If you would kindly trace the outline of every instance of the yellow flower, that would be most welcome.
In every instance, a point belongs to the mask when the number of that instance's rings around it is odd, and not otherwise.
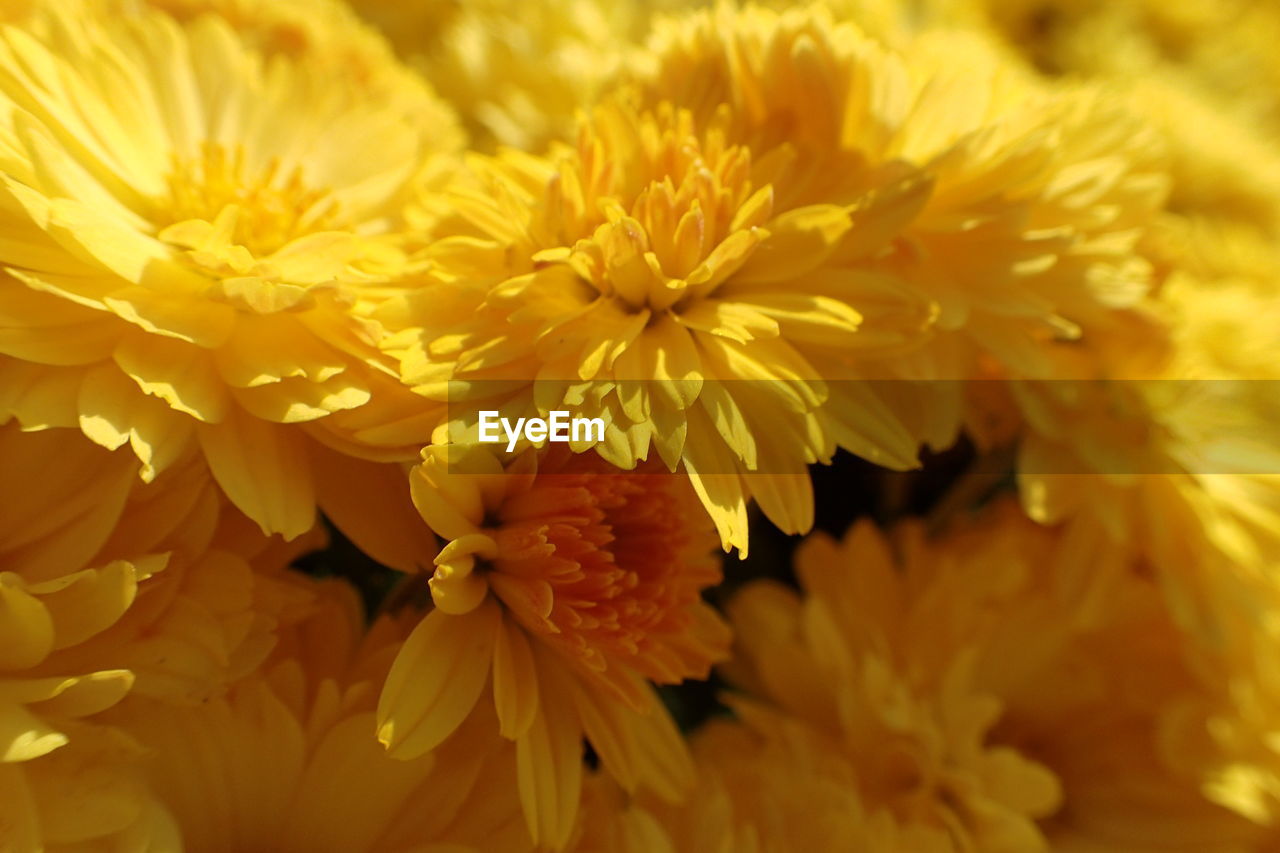
[[[988,361],[1005,374],[1043,376],[1053,367],[1046,350],[1054,340],[1078,338],[1146,293],[1151,266],[1134,251],[1142,224],[1163,197],[1154,135],[1122,115],[1122,106],[1094,93],[1061,93],[1040,87],[981,41],[956,37],[919,40],[907,62],[818,9],[773,12],[724,6],[665,22],[635,74],[641,105],[625,89],[596,110],[573,150],[542,160],[514,154],[475,161],[477,175],[448,198],[456,218],[441,223],[424,255],[435,266],[418,292],[386,315],[405,378],[423,393],[459,404],[514,385],[512,411],[594,408],[613,425],[613,439],[596,449],[621,468],[655,450],[670,467],[684,464],[729,546],[745,544],[745,503],[751,496],[784,531],[804,531],[812,521],[805,465],[829,460],[838,445],[888,467],[910,467],[921,441],[940,448],[954,441],[959,425],[955,383],[929,386],[914,380],[967,379],[989,372]]]
[[[722,128],[695,125],[690,114],[666,108],[639,114],[617,99],[584,125],[577,147],[550,161],[515,154],[476,162],[485,190],[459,189],[451,200],[458,221],[446,224],[425,255],[435,263],[435,279],[410,292],[390,323],[408,327],[386,344],[401,357],[405,378],[425,394],[451,398],[455,425],[465,424],[464,404],[527,413],[557,408],[606,419],[605,439],[595,449],[616,466],[629,469],[655,449],[671,470],[683,465],[728,546],[746,546],[746,501],[753,495],[773,521],[788,532],[805,530],[813,520],[806,464],[830,459],[837,443],[896,468],[913,465],[916,444],[870,388],[836,380],[845,353],[861,348],[862,303],[891,317],[867,337],[867,348],[896,348],[924,323],[920,304],[899,297],[878,277],[844,273],[840,265],[877,251],[924,200],[929,187],[914,173],[892,168],[867,176],[868,189],[857,205],[813,204],[788,210],[775,203],[776,189],[768,174],[777,165],[758,161],[747,147],[726,144]],[[482,401],[505,393],[499,404]]]
[[[428,850],[534,851],[520,816],[509,752],[514,750],[479,716],[434,753],[401,762],[388,757],[375,737],[373,706],[378,687],[408,625],[385,617],[365,633],[360,605],[353,591],[338,582],[309,582],[321,606],[305,620],[283,632],[281,646],[259,671],[236,683],[226,694],[198,706],[175,708],[134,696],[110,712],[111,721],[148,750],[142,767],[153,794],[171,813],[180,847],[189,853],[250,849],[297,853],[407,853]]]
[[[0,225],[9,236],[0,254],[7,275],[0,279],[0,415],[15,415],[26,429],[74,425],[109,449],[129,443],[149,479],[198,445],[227,496],[266,530],[296,537],[312,525],[315,504],[306,437],[359,454],[398,457],[428,434],[431,416],[399,384],[376,350],[377,329],[364,318],[383,280],[401,264],[395,234],[403,201],[450,153],[458,138],[450,126],[405,110],[406,96],[364,83],[339,63],[262,48],[258,35],[206,14],[183,24],[150,9],[127,10],[104,4],[46,0],[26,29],[9,27],[0,34]],[[436,118],[448,115],[420,85],[410,95]],[[378,156],[368,156],[364,140],[377,140]]]
[[[171,820],[146,785],[138,766],[143,750],[116,730],[83,722],[68,721],[61,725],[73,738],[71,743],[36,760],[19,763],[0,762],[0,850],[48,853],[76,853],[101,850],[181,850]]]
[[[1174,4],[1145,0],[1123,3],[1102,3],[1091,0],[984,0],[969,5],[968,24],[991,27],[1038,68],[1050,74],[1077,74],[1121,79],[1140,76],[1160,77],[1197,89],[1212,98],[1218,111],[1272,136],[1278,130],[1275,89],[1280,80],[1280,66],[1271,47],[1280,36],[1280,14],[1272,4],[1238,0],[1187,0]],[[933,6],[943,9],[949,0],[931,0]]]
[[[616,472],[595,457],[550,454],[539,460],[527,452],[506,468],[480,446],[427,447],[412,480],[413,498],[427,524],[446,540],[429,585],[435,607],[418,623],[391,669],[378,708],[379,736],[394,756],[412,758],[435,747],[486,704],[496,708],[501,735],[515,741],[520,795],[534,842],[560,850],[574,826],[582,777],[581,742],[585,734],[606,770],[630,791],[642,783],[667,799],[685,794],[691,771],[682,740],[648,681],[670,683],[704,677],[728,647],[727,629],[698,594],[720,578],[714,538],[685,479],[660,471]]]
[[[164,555],[147,555],[132,561],[119,560],[46,578],[25,576],[21,564],[0,563],[0,849],[61,851],[74,842],[116,843],[154,831],[153,804],[130,774],[136,750],[126,739],[92,719],[121,700],[134,684],[133,673],[119,667],[94,667],[79,660],[99,652],[100,635],[121,618],[133,603],[140,583],[165,566]]]
[[[618,74],[627,53],[646,30],[651,8],[684,5],[684,0],[531,0],[519,4],[504,0],[426,0],[410,3],[393,0],[354,0],[355,9],[382,28],[398,49],[458,111],[477,148],[489,151],[503,145],[540,153],[551,140],[572,138],[576,111],[593,103],[604,86]]]
[[[280,566],[315,539],[299,539],[296,546],[269,548],[257,527],[225,504],[202,463],[190,458],[144,484],[137,475],[139,464],[131,454],[107,451],[70,428],[22,433],[11,423],[0,430],[0,620],[0,849],[70,851],[81,843],[112,850],[149,842],[164,850],[172,837],[168,821],[139,777],[140,747],[117,729],[104,724],[103,713],[129,694],[149,696],[166,705],[199,703],[219,694],[232,681],[257,666],[270,650],[278,624],[298,618],[308,595],[278,576]]]
[[[727,106],[728,142],[747,145],[758,158],[770,151],[788,180],[774,182],[807,199],[852,203],[865,194],[867,171],[916,167],[933,183],[931,190],[864,263],[864,268],[899,279],[936,305],[938,338],[928,351],[935,361],[921,377],[971,378],[973,349],[993,354],[1010,373],[1039,373],[1047,367],[1040,349],[1047,340],[1076,337],[1093,316],[1136,303],[1147,289],[1149,269],[1133,250],[1141,227],[1165,193],[1160,146],[1151,130],[1125,116],[1127,105],[1090,90],[1056,89],[1040,84],[988,40],[977,34],[927,33],[911,41],[904,59],[887,53],[850,24],[836,23],[822,7],[792,8],[783,14],[727,5],[662,22],[649,45],[650,58],[637,75],[647,104],[671,100],[705,122]],[[965,345],[949,341],[955,331],[965,335]]]
[[[567,850],[577,853],[674,853],[667,827],[641,802],[623,789],[606,773],[594,772],[585,777],[579,821]],[[699,784],[696,796],[700,799],[707,795],[705,787]]]
[[[302,550],[317,547],[319,531],[275,549],[245,517],[226,504],[200,460],[189,457],[146,484],[137,476],[138,462],[130,453],[108,451],[87,440],[78,430],[52,429],[23,434],[13,424],[0,428],[0,461],[7,475],[0,484],[0,565],[30,587],[62,582],[78,572],[120,560],[135,561],[148,554],[161,555],[130,589],[126,611],[105,598],[94,640],[60,656],[63,663],[76,671],[127,669],[138,691],[173,701],[201,701],[256,666],[270,650],[278,617],[294,618],[305,597],[277,578],[278,571]]]
[[[908,853],[923,850],[902,834],[890,819],[871,820],[854,783],[859,764],[807,725],[785,720],[772,721],[768,735],[760,735],[739,721],[713,720],[693,736],[692,745],[698,768],[698,796],[676,808],[649,802],[631,809],[662,826],[664,847],[653,845],[647,849],[687,853],[785,853],[796,850],[875,851],[879,853]],[[643,853],[645,846],[618,847],[619,853]]]
[[[1215,646],[1237,631],[1231,588],[1243,579],[1274,578],[1274,563],[1280,555],[1280,458],[1279,405],[1270,389],[1277,376],[1272,317],[1277,297],[1244,277],[1224,278],[1212,284],[1176,271],[1162,289],[1161,304],[1169,316],[1168,327],[1120,329],[1113,340],[1095,338],[1095,348],[1062,353],[1076,378],[1062,382],[1028,383],[1014,387],[1015,400],[1025,420],[1017,461],[1023,504],[1040,523],[1070,523],[1079,535],[1096,537],[1105,547],[1150,565],[1174,604],[1180,621]],[[1144,340],[1153,350],[1144,356]]]
[[[308,596],[278,576],[280,566],[315,538],[297,539],[295,547],[269,547],[256,526],[226,505],[201,462],[190,457],[144,484],[132,453],[107,451],[71,428],[24,433],[10,423],[0,431],[0,633],[0,850],[176,849],[172,825],[141,777],[142,747],[103,717],[128,694],[146,695],[165,707],[209,701],[268,655],[278,624],[296,619]]]
[[[954,576],[943,550],[935,556],[910,539],[902,545],[903,563],[894,560],[888,542],[868,524],[858,524],[841,544],[822,536],[811,537],[797,556],[797,572],[808,596],[803,599],[771,581],[750,585],[730,604],[729,613],[743,653],[729,671],[731,678],[760,700],[730,696],[730,703],[754,732],[764,735],[790,717],[807,721],[850,759],[856,775],[850,780],[873,820],[889,815],[915,851],[949,851],[958,846],[995,851],[1048,850],[1034,822],[1059,807],[1061,792],[1051,771],[990,738],[1001,711],[1000,699],[978,683],[976,638],[956,630],[979,614],[982,599],[1028,566],[988,564],[986,579]],[[1006,538],[987,530],[998,546]]]
[[[1206,656],[1198,642],[1177,625],[1159,587],[1113,550],[1025,520],[1012,503],[1000,503],[933,543],[912,523],[885,536],[860,523],[839,543],[818,535],[805,542],[796,559],[803,597],[770,581],[750,584],[728,608],[740,648],[726,675],[745,693],[727,698],[753,736],[784,751],[799,752],[792,729],[800,725],[809,741],[824,744],[806,753],[844,757],[818,765],[817,778],[851,789],[850,800],[861,801],[868,826],[911,851],[1092,849],[1165,850],[1170,840],[1195,839],[1186,849],[1238,850],[1227,842],[1249,838],[1253,829],[1200,792],[1215,762],[1171,744],[1169,731],[1194,731],[1243,671],[1226,658]],[[781,820],[756,826],[779,845]],[[761,810],[739,806],[737,821],[750,825]]]

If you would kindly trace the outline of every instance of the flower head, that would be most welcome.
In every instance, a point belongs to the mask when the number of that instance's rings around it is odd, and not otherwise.
[[[1207,653],[1197,638],[1180,627],[1160,588],[1114,551],[1065,531],[1039,529],[1010,501],[994,505],[934,542],[912,523],[883,535],[860,523],[839,543],[821,536],[808,540],[796,558],[803,596],[770,582],[752,583],[728,607],[740,648],[726,673],[741,692],[727,698],[753,737],[788,751],[797,737],[824,744],[823,750],[848,760],[821,762],[815,772],[828,783],[850,789],[875,831],[913,851],[975,849],[1021,851],[1059,849],[1160,849],[1165,837],[1245,839],[1255,830],[1208,795],[1205,787],[1225,753],[1187,746],[1245,672],[1238,657]],[[738,819],[750,826],[755,810]]]
[[[551,142],[572,137],[575,112],[592,104],[621,68],[632,43],[646,31],[651,8],[679,4],[683,0],[572,0],[531,0],[517,6],[503,0],[473,0],[463,4],[438,0],[408,4],[397,0],[356,0],[352,6],[382,29],[395,46],[458,111],[476,147],[487,152],[503,145],[539,153]]]
[[[903,59],[817,8],[773,12],[724,6],[666,21],[630,80],[585,122],[575,149],[543,159],[512,154],[476,162],[476,173],[448,199],[457,215],[440,223],[425,251],[435,275],[388,322],[403,328],[387,345],[420,392],[461,401],[501,389],[517,398],[511,408],[592,408],[616,426],[617,439],[596,449],[625,468],[654,450],[672,468],[684,465],[728,546],[745,544],[745,505],[751,496],[781,528],[797,533],[812,524],[805,465],[828,460],[838,446],[889,467],[911,467],[922,441],[941,448],[955,439],[960,421],[948,390],[889,380],[969,379],[981,374],[1045,376],[1053,366],[1046,350],[1055,340],[1073,340],[1144,298],[1151,266],[1135,251],[1141,224],[1164,196],[1158,144],[1102,95],[1047,90],[977,39],[924,39]]]
[[[0,36],[0,137],[3,141],[3,227],[14,237],[0,258],[7,272],[0,282],[0,375],[6,388],[3,416],[15,416],[28,428],[77,425],[93,440],[112,449],[129,442],[149,479],[198,445],[227,496],[268,531],[297,536],[314,522],[313,486],[301,434],[359,453],[398,455],[426,435],[422,408],[404,395],[374,346],[377,331],[360,315],[400,256],[393,237],[402,202],[458,143],[447,116],[425,88],[392,69],[374,85],[310,51],[290,54],[262,43],[259,32],[207,14],[183,23],[149,8],[46,0],[27,27],[7,27]],[[379,157],[362,156],[363,139],[377,139]],[[404,107],[415,98],[436,121]],[[20,394],[32,385],[65,393]],[[390,424],[388,436],[366,431]]]
[[[318,604],[309,615],[282,632],[282,643],[260,669],[235,684],[227,693],[196,706],[174,708],[147,698],[132,698],[111,712],[111,722],[148,750],[141,768],[152,795],[171,815],[174,837],[189,851],[264,848],[284,853],[406,851],[437,845],[467,849],[533,851],[521,820],[508,754],[513,748],[477,719],[433,754],[402,762],[389,758],[376,741],[372,715],[376,688],[408,626],[387,616],[366,632],[353,590],[338,583],[297,579],[311,590]]]
[[[830,459],[838,443],[896,468],[912,465],[916,444],[892,414],[869,390],[841,379],[847,352],[862,349],[863,300],[882,320],[865,344],[874,350],[901,347],[925,322],[919,302],[843,267],[876,250],[927,196],[928,184],[913,172],[892,167],[863,173],[865,194],[854,204],[814,204],[789,209],[777,203],[776,163],[759,160],[750,148],[728,142],[723,127],[698,124],[689,112],[665,107],[639,113],[622,97],[597,110],[573,149],[550,161],[515,155],[477,163],[486,191],[459,189],[451,202],[458,213],[425,252],[436,265],[436,279],[408,295],[398,319],[406,328],[387,343],[401,357],[405,378],[427,395],[451,395],[455,405],[488,394],[512,411],[566,408],[610,423],[598,453],[618,467],[630,468],[654,450],[670,468],[684,467],[727,545],[745,546],[746,500],[753,495],[778,525],[795,532],[811,525],[812,510],[805,465]]]
[[[725,627],[698,595],[719,578],[713,536],[685,479],[660,471],[617,472],[593,457],[554,454],[537,461],[528,453],[505,469],[488,450],[475,445],[429,447],[413,476],[413,497],[426,522],[446,541],[429,584],[435,607],[417,626],[392,667],[379,704],[380,737],[395,756],[417,756],[445,740],[473,711],[478,701],[494,703],[502,735],[516,741],[521,798],[535,842],[563,847],[573,826],[581,782],[580,742],[585,733],[606,767],[628,790],[643,782],[669,798],[688,785],[688,759],[671,722],[647,682],[671,683],[705,675],[727,646]]]
[[[885,240],[869,266],[896,279],[935,305],[937,335],[921,356],[934,356],[929,375],[967,380],[975,352],[991,353],[1012,373],[1039,373],[1045,369],[1041,346],[1060,337],[1076,337],[1095,316],[1139,301],[1149,286],[1149,267],[1135,252],[1139,225],[1157,209],[1166,188],[1160,145],[1152,130],[1126,117],[1126,106],[1086,89],[1076,91],[1047,88],[978,34],[938,32],[917,36],[903,58],[887,52],[848,23],[838,23],[820,6],[776,12],[725,5],[662,22],[649,43],[650,57],[636,74],[646,105],[671,100],[704,121],[721,110],[729,116],[728,142],[748,145],[758,158],[770,154],[788,178],[774,182],[808,200],[853,201],[865,192],[865,175],[872,170],[918,168],[933,188]]]

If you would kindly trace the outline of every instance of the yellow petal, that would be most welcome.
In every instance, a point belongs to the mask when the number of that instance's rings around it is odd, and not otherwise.
[[[289,435],[285,427],[267,423],[233,409],[221,424],[203,426],[197,433],[211,471],[219,485],[235,505],[258,524],[266,534],[280,533],[287,539],[295,538],[311,528],[315,520],[315,498],[307,456],[296,435]]]
[[[560,850],[565,847],[573,830],[581,794],[583,760],[582,731],[574,710],[568,702],[542,701],[528,731],[517,742],[517,779],[520,798],[531,837],[535,845],[545,849]],[[569,675],[560,671],[561,665],[552,661],[548,666],[540,666],[541,692],[548,697],[566,697],[572,687]]]
[[[533,723],[539,703],[538,678],[533,655],[523,628],[513,620],[504,618],[498,632],[493,661],[493,684],[494,698],[502,736],[514,740],[526,734]],[[563,701],[563,697],[557,697],[555,701]]]
[[[395,758],[412,759],[436,747],[455,731],[475,706],[488,679],[496,636],[501,617],[499,606],[490,600],[466,615],[452,616],[435,610],[426,615],[406,640],[391,668],[379,699],[377,712],[378,738]]]
[[[39,663],[52,651],[55,638],[53,619],[42,602],[25,589],[21,579],[9,573],[0,573],[0,672],[27,669]]]

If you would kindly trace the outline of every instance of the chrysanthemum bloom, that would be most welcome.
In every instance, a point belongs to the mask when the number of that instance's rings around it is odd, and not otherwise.
[[[23,851],[102,849],[173,849],[163,815],[139,778],[136,764],[143,751],[119,730],[103,724],[99,714],[129,693],[149,696],[166,705],[197,703],[223,692],[229,681],[256,666],[269,653],[278,623],[299,617],[307,596],[275,577],[293,550],[270,551],[257,527],[228,506],[198,459],[176,464],[147,484],[136,475],[140,463],[130,453],[102,449],[71,428],[23,433],[10,423],[0,433],[0,613],[0,849]],[[253,534],[235,533],[231,520]],[[208,548],[215,537],[221,549]]]
[[[145,790],[129,782],[131,751],[129,741],[90,719],[121,700],[133,685],[133,674],[122,668],[85,670],[74,659],[124,614],[133,602],[140,582],[164,567],[164,555],[151,555],[41,578],[24,575],[20,564],[0,563],[0,850],[60,850],[60,843],[121,841],[150,827],[151,813]],[[57,755],[74,742],[67,755]]]
[[[566,849],[572,853],[673,853],[673,848],[667,828],[663,826],[659,818],[637,798],[619,786],[613,778],[602,772],[593,772],[585,776],[578,823],[571,841]],[[695,797],[700,799],[707,796],[707,789],[699,783]],[[714,846],[705,849],[714,850]]]
[[[379,736],[394,756],[411,758],[436,747],[482,706],[494,706],[502,736],[515,741],[520,795],[533,840],[549,848],[563,847],[573,826],[582,784],[582,737],[590,741],[606,770],[630,791],[643,784],[667,799],[684,794],[692,773],[683,742],[649,682],[668,683],[705,676],[728,647],[727,628],[698,595],[720,579],[714,535],[685,479],[661,471],[617,472],[592,456],[523,454],[506,468],[481,446],[437,446],[423,450],[423,462],[412,474],[413,498],[427,524],[446,541],[429,584],[434,607],[411,633],[389,674],[378,707]]]
[[[403,200],[458,142],[446,112],[422,86],[413,94],[438,121],[430,129],[397,98],[365,85],[339,64],[261,47],[261,38],[208,14],[183,25],[153,9],[123,10],[106,4],[43,0],[29,26],[0,33],[0,172],[0,226],[8,236],[0,255],[0,414],[13,414],[27,428],[76,426],[109,449],[129,444],[150,478],[198,445],[226,495],[266,530],[296,537],[313,524],[315,504],[306,437],[352,452],[399,454],[422,439],[423,407],[400,388],[373,346],[377,331],[362,319],[384,276],[400,266],[394,236]]]
[[[467,850],[517,853],[534,850],[520,813],[509,743],[499,738],[490,719],[476,718],[435,752],[400,762],[388,756],[375,737],[373,708],[379,684],[409,625],[384,617],[367,634],[355,592],[336,582],[310,582],[322,604],[312,616],[283,633],[281,645],[261,670],[237,683],[228,694],[196,707],[172,708],[132,696],[109,714],[111,721],[148,750],[141,765],[155,796],[173,816],[174,833],[186,853],[268,850],[280,853],[407,853],[431,850]]]
[[[1144,0],[1121,4],[1098,3],[1088,0],[984,0],[971,4],[950,4],[945,0],[938,6],[957,5],[970,7],[969,23],[992,28],[1039,69],[1051,74],[1070,74],[1124,80],[1139,77],[1162,77],[1180,84],[1186,83],[1214,99],[1217,112],[1242,122],[1269,136],[1279,131],[1276,89],[1280,84],[1280,66],[1272,47],[1280,37],[1280,12],[1274,5],[1243,0],[1188,0],[1175,4]],[[1107,50],[1097,50],[1098,44],[1107,44]]]
[[[474,145],[485,151],[505,145],[540,154],[549,142],[573,137],[575,111],[592,104],[601,90],[619,71],[626,55],[647,30],[650,14],[654,7],[688,5],[684,0],[535,0],[517,4],[504,0],[474,0],[464,3],[436,0],[408,3],[397,0],[354,0],[353,7],[383,29],[398,49],[459,112]]]
[[[1275,560],[1280,556],[1280,430],[1280,402],[1275,393],[1277,350],[1271,318],[1279,305],[1270,288],[1238,277],[1209,284],[1179,272],[1170,278],[1159,297],[1170,318],[1166,328],[1135,327],[1113,340],[1095,338],[1095,346],[1062,354],[1077,378],[1069,381],[1019,384],[1014,395],[1025,419],[1017,466],[1022,500],[1030,515],[1042,523],[1068,523],[1158,575],[1182,620],[1212,645],[1221,645],[1238,621],[1232,610],[1219,607],[1242,577],[1274,577]],[[1154,342],[1156,359],[1134,356]]]
[[[276,546],[222,498],[202,462],[192,454],[147,484],[136,475],[139,464],[131,453],[109,451],[87,440],[77,429],[52,429],[23,433],[12,424],[0,428],[0,466],[7,474],[0,482],[0,565],[27,584],[46,584],[95,566],[156,553],[168,557],[138,580],[123,612],[115,599],[105,599],[104,626],[92,641],[60,655],[61,664],[74,672],[113,669],[129,670],[136,690],[172,701],[198,701],[223,689],[227,683],[255,666],[270,650],[278,617],[292,618],[305,597],[276,578],[281,568],[303,549],[316,547],[318,533]]]
[[[390,322],[409,327],[386,344],[401,356],[405,378],[427,395],[450,396],[456,421],[477,408],[500,408],[515,413],[564,409],[609,422],[596,452],[619,467],[631,468],[654,451],[672,469],[682,465],[716,522],[724,546],[746,546],[746,502],[753,495],[772,520],[786,531],[806,530],[813,522],[807,463],[829,460],[838,444],[895,468],[914,465],[916,443],[872,391],[852,382],[824,383],[851,350],[896,348],[919,332],[928,312],[876,275],[858,275],[857,260],[879,252],[928,195],[928,183],[912,170],[889,166],[860,172],[865,193],[856,204],[781,204],[787,181],[775,179],[777,158],[758,159],[750,148],[727,143],[722,126],[697,124],[689,113],[668,108],[639,113],[619,98],[598,109],[582,129],[577,147],[547,161],[513,154],[476,162],[485,189],[459,189],[450,201],[457,214],[427,251],[437,279],[412,292]],[[864,337],[860,305],[885,316]],[[475,399],[506,392],[499,405]]]
[[[828,459],[838,445],[889,467],[910,466],[919,442],[945,447],[960,427],[955,385],[923,386],[914,380],[965,379],[987,373],[1042,376],[1053,367],[1044,350],[1053,340],[1074,339],[1145,294],[1151,269],[1133,248],[1163,191],[1154,137],[1104,97],[1044,90],[976,39],[921,39],[907,63],[820,10],[735,10],[728,6],[667,21],[636,73],[640,108],[623,92],[586,125],[575,151],[546,161],[513,156],[478,164],[483,189],[458,192],[451,200],[459,219],[427,253],[443,281],[422,286],[419,303],[388,322],[420,327],[418,340],[392,339],[407,379],[428,394],[482,392],[491,380],[537,376],[532,396],[539,408],[601,407],[617,426],[615,444],[599,450],[624,468],[654,447],[669,465],[684,462],[728,544],[742,545],[745,500],[752,495],[776,524],[793,532],[810,526],[804,465]],[[608,393],[608,382],[644,378],[652,384]]]
[[[730,603],[729,613],[742,654],[726,672],[749,696],[730,696],[731,707],[762,737],[791,718],[805,721],[848,759],[855,777],[848,779],[872,821],[891,820],[912,851],[947,851],[964,848],[1011,852],[1049,849],[1034,822],[1055,812],[1062,795],[1054,775],[1039,763],[989,739],[1000,712],[1000,700],[976,683],[973,639],[952,627],[980,617],[982,596],[1027,565],[992,565],[984,583],[965,589],[975,578],[958,579],[939,570],[947,567],[945,551],[936,555],[936,566],[908,541],[904,564],[895,564],[887,542],[868,524],[858,524],[841,544],[815,534],[797,555],[797,574],[808,595],[804,598],[770,581],[750,585]]]
[[[863,270],[898,279],[937,305],[937,339],[917,358],[918,375],[885,365],[883,376],[970,378],[975,353],[986,352],[1015,374],[1040,373],[1047,367],[1041,348],[1046,341],[1076,337],[1094,316],[1136,303],[1147,289],[1149,269],[1133,249],[1142,227],[1167,190],[1158,140],[1151,130],[1125,116],[1127,106],[1091,92],[1046,88],[979,35],[929,34],[916,39],[903,59],[885,53],[850,24],[835,23],[821,6],[776,12],[727,5],[661,22],[638,74],[647,104],[672,100],[705,122],[727,107],[728,142],[748,145],[757,158],[769,153],[788,179],[774,181],[781,197],[789,184],[802,198],[854,204],[866,194],[865,173],[877,167],[918,168],[933,182],[933,191],[882,239]]]
[[[940,541],[929,543],[915,525],[898,528],[889,538],[860,523],[840,544],[819,536],[804,544],[796,563],[804,596],[767,581],[748,586],[729,607],[741,651],[726,674],[746,694],[729,698],[756,737],[786,745],[785,725],[799,723],[815,731],[832,753],[847,756],[850,772],[830,770],[825,779],[854,787],[873,827],[887,820],[905,850],[1095,850],[1242,849],[1230,845],[1254,832],[1245,821],[1208,799],[1202,791],[1211,763],[1171,745],[1166,734],[1175,723],[1190,730],[1205,702],[1216,701],[1243,672],[1204,656],[1202,648],[1178,626],[1159,586],[1133,572],[1117,553],[1038,527],[1007,502],[985,512]]]
[[[1198,769],[1211,765],[1204,788],[1207,797],[1244,817],[1255,830],[1256,839],[1247,849],[1268,852],[1280,849],[1280,743],[1277,739],[1277,720],[1280,716],[1280,670],[1274,653],[1280,632],[1273,615],[1280,606],[1280,594],[1272,577],[1262,582],[1247,586],[1248,606],[1240,609],[1240,619],[1252,628],[1252,644],[1219,669],[1230,673],[1229,687],[1217,702],[1207,701],[1189,705],[1168,725],[1165,737],[1169,750],[1184,763]]]
[[[214,14],[227,22],[249,44],[267,55],[280,55],[312,67],[329,66],[327,73],[342,74],[372,99],[384,102],[434,140],[438,150],[444,152],[461,145],[461,134],[453,108],[424,90],[419,73],[395,60],[391,44],[374,28],[364,23],[344,0],[105,0],[127,11],[148,6],[160,9],[187,26],[202,15]],[[431,165],[450,172],[454,164],[446,157]]]
[[[1257,126],[1223,111],[1218,103],[1193,84],[1176,76],[1156,74],[1127,79],[1114,87],[1133,92],[1128,103],[1166,139],[1172,181],[1169,206],[1172,210],[1251,231],[1273,245],[1280,228],[1280,160],[1269,135],[1259,134]],[[1184,243],[1176,247],[1185,250],[1191,247]]]
[[[1191,0],[1175,4],[1144,0],[1127,3],[1100,3],[1089,0],[1002,0],[967,2],[935,0],[913,9],[916,28],[964,26],[993,34],[1040,72],[1101,81],[1110,89],[1131,91],[1130,108],[1157,127],[1168,144],[1173,181],[1172,198],[1177,210],[1225,218],[1275,235],[1280,224],[1280,162],[1270,141],[1278,129],[1275,86],[1263,81],[1280,81],[1280,67],[1272,48],[1280,34],[1280,14],[1268,3]]]
[[[772,720],[766,737],[740,721],[719,719],[709,722],[692,736],[691,744],[698,772],[697,794],[678,806],[655,802],[650,798],[621,798],[617,790],[603,789],[599,779],[584,801],[584,820],[573,851],[610,853],[788,853],[795,850],[830,850],[884,853],[910,853],[917,850],[890,819],[870,820],[856,787],[857,763],[817,731],[796,721]]]

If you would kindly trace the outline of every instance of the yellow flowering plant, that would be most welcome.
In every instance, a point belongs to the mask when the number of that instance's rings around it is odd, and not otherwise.
[[[1264,3],[1059,0],[622,0],[17,0],[0,5],[0,853],[1266,853],[1280,848],[1280,337],[1280,167],[1277,155],[1280,9]]]

